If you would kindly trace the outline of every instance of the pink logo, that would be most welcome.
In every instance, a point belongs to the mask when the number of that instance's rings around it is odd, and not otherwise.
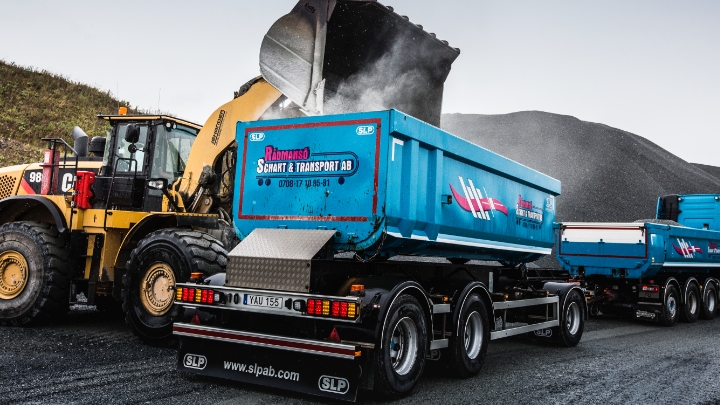
[[[523,200],[521,195],[519,195],[518,198],[518,208],[527,209],[531,210],[533,208],[532,203],[532,201],[527,201]]]
[[[450,183],[450,187],[454,197],[462,209],[472,213],[475,218],[486,220],[491,220],[490,215],[494,211],[501,212],[508,217],[508,209],[503,203],[496,199],[487,196],[487,192],[483,197],[483,192],[474,185],[471,179],[467,180],[468,185],[466,186],[464,179],[459,176],[460,185],[463,193],[459,193]]]
[[[709,242],[709,248],[712,249],[718,249],[718,245],[717,243]]]
[[[679,247],[674,244],[673,245],[676,252],[686,258],[693,258],[695,253],[703,254],[703,252],[701,248],[697,246],[693,246],[681,239],[678,238],[677,241],[680,246]]]

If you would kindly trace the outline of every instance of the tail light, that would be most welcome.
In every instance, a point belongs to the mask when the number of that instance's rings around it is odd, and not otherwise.
[[[307,315],[313,315],[340,318],[347,318],[354,319],[357,315],[357,303],[354,302],[316,299],[307,299]]]
[[[198,288],[190,288],[178,287],[176,290],[176,301],[180,302],[210,304],[216,304],[222,302],[222,293],[210,289]]]
[[[642,291],[645,292],[658,292],[659,290],[659,286],[655,285],[643,285],[642,287]]]

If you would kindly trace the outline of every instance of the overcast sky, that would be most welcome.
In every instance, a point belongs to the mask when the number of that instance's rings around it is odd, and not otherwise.
[[[643,136],[687,161],[720,167],[720,1],[623,1],[384,0],[397,11],[462,51],[446,83],[443,112],[451,113],[501,114],[530,109],[574,116],[582,120],[601,123]],[[92,85],[144,109],[159,110],[202,124],[213,110],[229,100],[240,85],[259,74],[258,53],[262,37],[276,19],[290,11],[296,2],[291,0],[233,1],[103,1],[1,0],[0,11],[0,59],[62,75],[72,80]]]

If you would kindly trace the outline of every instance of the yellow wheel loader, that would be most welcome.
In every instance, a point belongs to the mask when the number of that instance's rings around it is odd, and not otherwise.
[[[72,146],[60,139],[44,139],[49,143],[42,163],[0,168],[0,324],[22,325],[66,314],[70,304],[96,305],[101,311],[121,311],[136,334],[151,343],[168,339],[177,309],[174,305],[175,284],[224,270],[226,254],[237,242],[230,215],[234,194],[235,126],[240,121],[395,108],[439,126],[443,84],[459,51],[377,1],[303,0],[271,27],[260,46],[260,76],[241,86],[234,99],[218,108],[202,126],[173,117],[160,115],[99,115],[112,126],[105,137],[89,137],[75,127]]]

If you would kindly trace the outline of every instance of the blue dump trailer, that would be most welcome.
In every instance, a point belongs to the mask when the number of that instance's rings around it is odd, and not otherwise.
[[[395,110],[374,112],[237,123],[238,146],[233,221],[240,243],[228,254],[226,272],[194,283],[177,284],[175,304],[184,307],[185,318],[174,324],[174,333],[181,341],[178,367],[184,371],[353,401],[359,389],[373,390],[393,399],[410,393],[428,362],[438,363],[458,377],[471,377],[481,369],[489,340],[521,334],[549,338],[571,347],[581,340],[587,310],[583,290],[575,283],[567,283],[567,272],[539,274],[528,269],[525,264],[550,253],[554,240],[555,203],[561,184],[556,180]]]
[[[659,198],[656,219],[631,223],[557,223],[557,257],[562,266],[573,276],[584,281],[595,296],[589,301],[591,312],[630,314],[637,318],[656,321],[672,327],[679,319],[693,323],[699,318],[713,319],[717,309],[720,269],[720,195],[672,195]]]

